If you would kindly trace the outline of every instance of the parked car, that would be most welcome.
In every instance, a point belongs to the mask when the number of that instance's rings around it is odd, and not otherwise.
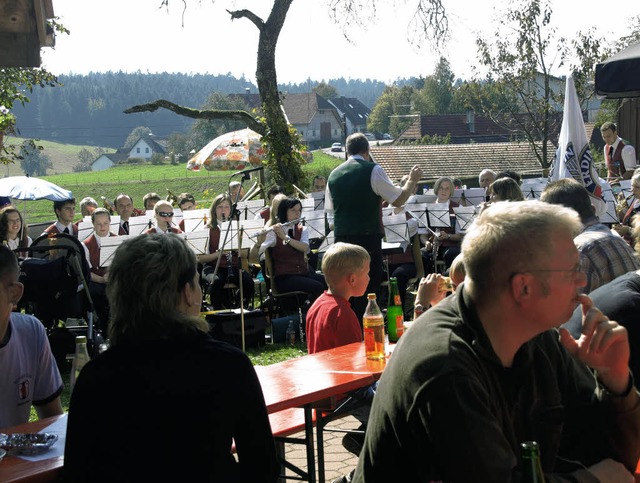
[[[338,142],[332,144],[331,149],[332,152],[341,152],[343,151],[342,144]]]
[[[370,141],[376,141],[376,138],[374,134],[369,132],[365,132],[364,134],[366,138]]]

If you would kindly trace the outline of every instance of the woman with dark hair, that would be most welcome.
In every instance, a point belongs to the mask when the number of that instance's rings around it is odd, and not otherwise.
[[[181,237],[171,234],[152,234],[127,239],[116,251],[110,270],[107,292],[111,309],[110,348],[92,359],[82,370],[73,391],[69,410],[64,461],[64,480],[80,482],[147,481],[196,481],[221,482],[232,481],[275,482],[279,472],[276,451],[261,387],[251,361],[242,351],[226,343],[214,340],[208,333],[208,325],[199,315],[202,296],[194,253]],[[231,452],[235,443],[236,457]]]
[[[513,179],[509,177],[497,178],[489,187],[490,202],[505,201],[524,201],[524,197],[519,184]]]
[[[27,248],[32,244],[32,239],[27,235],[27,231],[24,225],[22,216],[19,210],[10,204],[0,210],[0,241],[14,251],[20,248]],[[19,256],[24,256],[25,252],[19,252]]]
[[[229,193],[222,193],[215,197],[210,208],[209,239],[209,253],[198,255],[198,262],[203,264],[203,276],[210,285],[210,294],[211,304],[216,311],[225,308],[236,308],[229,291],[223,287],[228,283],[238,284],[238,276],[241,263],[237,251],[219,251],[219,247],[224,237],[220,227],[223,222],[230,220],[232,203]],[[254,291],[253,277],[250,272],[245,270],[242,274],[243,294],[245,307],[253,299]],[[217,261],[221,254],[223,255],[214,278],[214,273]]]
[[[309,240],[309,235],[306,227],[301,222],[291,223],[302,217],[302,206],[300,200],[293,198],[285,198],[279,204],[277,214],[279,223],[272,225],[272,230],[268,232],[264,241],[260,247],[260,255],[270,249],[274,267],[273,280],[279,292],[300,291],[308,293],[312,302],[325,291],[327,287],[324,277],[311,269],[306,258],[310,251]]]

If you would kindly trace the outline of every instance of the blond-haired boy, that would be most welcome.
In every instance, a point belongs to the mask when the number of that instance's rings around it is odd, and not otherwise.
[[[354,342],[362,341],[362,331],[359,320],[349,303],[349,298],[364,295],[369,281],[369,265],[370,257],[367,251],[362,247],[347,243],[339,242],[332,245],[325,253],[322,259],[322,271],[329,288],[319,297],[313,303],[306,316],[306,329],[308,350],[310,354]]]

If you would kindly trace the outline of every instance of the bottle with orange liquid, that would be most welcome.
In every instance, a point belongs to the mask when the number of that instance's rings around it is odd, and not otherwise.
[[[377,303],[375,292],[368,294],[368,304],[363,317],[363,322],[365,349],[367,359],[376,360],[380,360],[385,358],[385,344],[384,319],[381,311]]]

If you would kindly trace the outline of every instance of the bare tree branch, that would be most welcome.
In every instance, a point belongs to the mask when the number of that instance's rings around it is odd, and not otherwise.
[[[147,104],[137,105],[122,111],[126,114],[144,112],[154,112],[160,108],[164,108],[182,116],[197,119],[213,120],[222,119],[230,119],[240,121],[246,124],[249,128],[262,135],[266,134],[265,126],[258,121],[250,114],[245,111],[239,110],[200,110],[181,106],[166,100],[161,99]]]
[[[261,32],[264,26],[264,22],[259,16],[248,10],[245,9],[241,10],[232,11],[228,10],[227,11],[230,15],[232,20],[241,18],[245,18],[249,20],[256,25],[256,26]]]

